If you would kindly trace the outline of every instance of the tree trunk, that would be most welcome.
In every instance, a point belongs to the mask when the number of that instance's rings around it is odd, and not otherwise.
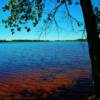
[[[84,20],[86,28],[87,34],[88,43],[89,49],[89,53],[91,62],[92,70],[93,79],[94,87],[94,92],[97,97],[100,97],[100,42],[99,35],[97,31],[97,27],[96,18],[94,14],[92,5],[90,0],[80,0],[81,7],[83,12]]]

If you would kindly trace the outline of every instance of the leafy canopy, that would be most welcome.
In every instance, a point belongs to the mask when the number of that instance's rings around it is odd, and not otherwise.
[[[45,0],[9,0],[9,2],[2,8],[4,12],[9,11],[10,11],[11,14],[10,14],[6,20],[2,20],[2,21],[7,29],[7,27],[10,27],[12,34],[16,33],[15,32],[15,29],[17,29],[17,31],[21,31],[22,25],[27,25],[24,27],[28,33],[31,29],[27,24],[28,21],[31,21],[34,27],[38,24],[41,19],[43,12],[43,11],[45,7]],[[65,5],[67,7],[66,3],[68,3],[70,5],[72,4],[72,0],[56,0],[56,3],[58,5],[54,8],[52,8],[51,12],[48,12],[47,15],[47,19],[42,22],[46,23],[47,23],[47,22],[52,20],[52,17],[53,19],[58,9],[63,5]],[[75,2],[76,6],[78,3],[79,2]],[[73,20],[77,20],[75,19],[73,18]]]
[[[17,31],[21,31],[22,26],[25,25],[24,29],[28,32],[32,31],[31,30],[30,26],[28,25],[27,24],[30,20],[35,28],[36,24],[37,26],[39,22],[42,18],[43,12],[46,5],[45,2],[47,0],[9,0],[7,4],[2,8],[4,12],[9,11],[10,11],[10,14],[6,20],[2,20],[2,21],[7,29],[8,26],[11,30],[12,34],[16,33],[15,32],[15,29],[17,29]],[[55,15],[59,8],[63,5],[66,7],[66,12],[70,18],[76,22],[78,26],[80,26],[80,22],[72,16],[71,15],[68,9],[67,5],[71,5],[73,1],[74,0],[56,0],[56,7],[52,8],[52,10],[51,11],[47,13],[47,18],[43,21],[45,24],[49,22],[50,20],[51,22],[54,17],[55,19]],[[94,11],[97,19],[98,27],[100,30],[100,9],[99,11],[98,7],[95,7]],[[77,5],[79,4],[79,1],[77,0],[74,2],[76,6]],[[55,22],[57,25],[56,19]],[[48,5],[49,7],[49,4]]]

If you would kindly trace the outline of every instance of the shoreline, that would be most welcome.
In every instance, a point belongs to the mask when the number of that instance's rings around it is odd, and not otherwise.
[[[0,40],[0,42],[87,42],[87,39],[81,39],[69,40],[27,40],[17,39],[19,40],[16,39],[14,40]]]

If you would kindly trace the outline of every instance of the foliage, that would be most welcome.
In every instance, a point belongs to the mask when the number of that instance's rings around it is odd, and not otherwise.
[[[9,0],[9,1],[3,8],[3,10],[4,12],[8,10],[11,12],[11,15],[9,15],[7,20],[2,20],[2,21],[5,25],[7,27],[11,27],[11,31],[13,35],[14,33],[14,28],[17,28],[18,31],[21,31],[21,26],[22,24],[26,24],[27,22],[27,21],[31,20],[34,26],[35,27],[38,23],[38,22],[41,18],[44,6],[44,3],[43,5],[42,0]],[[25,28],[27,31],[28,33],[30,30],[30,29],[27,25]]]
[[[6,20],[2,20],[2,21],[7,29],[9,26],[13,35],[15,33],[15,29],[17,29],[17,31],[21,31],[22,27],[22,25],[26,25],[24,27],[24,29],[26,29],[28,33],[31,29],[30,26],[27,25],[28,22],[31,21],[34,27],[38,24],[42,17],[43,11],[45,7],[45,0],[9,0],[9,2],[2,8],[4,12],[6,11],[10,11],[11,14],[10,14]],[[77,22],[77,23],[80,27],[80,23],[77,21],[79,20],[77,20],[71,16],[67,8],[67,4],[71,5],[72,4],[72,0],[56,0],[57,5],[54,9],[53,7],[50,13],[49,11],[47,14],[47,19],[46,19],[43,21],[45,24],[51,21],[52,21],[52,20],[54,17],[59,8],[63,5],[66,6],[67,12],[70,17]],[[80,3],[77,1],[74,3],[77,5]],[[56,19],[55,22],[57,25]]]
[[[98,32],[100,35],[100,11],[99,7],[95,7],[94,9],[95,17],[96,15],[97,25]]]

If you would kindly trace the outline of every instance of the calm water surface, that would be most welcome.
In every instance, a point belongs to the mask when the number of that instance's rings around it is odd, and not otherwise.
[[[22,71],[20,72],[26,71],[31,69],[32,70],[36,70],[42,68],[51,68],[51,67],[59,69],[65,68],[65,70],[69,70],[67,71],[74,69],[83,68],[90,69],[90,64],[88,52],[87,43],[73,42],[39,42],[27,42],[23,43],[0,43],[0,73],[10,73],[17,72],[15,73]]]
[[[12,84],[12,88],[14,88],[23,87],[18,85],[17,87],[13,86],[16,84],[16,81],[20,83],[20,84],[24,84],[23,86],[25,87],[33,85],[31,80],[31,85],[27,83],[30,83],[28,79],[33,80],[31,79],[35,76],[34,80],[37,80],[38,77],[38,79],[37,84],[39,80],[46,81],[47,79],[47,77],[45,76],[52,77],[53,75],[53,78],[56,77],[55,80],[59,78],[60,80],[62,79],[63,84],[70,83],[68,80],[64,80],[64,83],[63,81],[63,77],[69,77],[69,75],[71,79],[69,79],[70,81],[73,77],[75,79],[83,77],[84,80],[84,78],[90,80],[91,78],[91,69],[88,51],[88,46],[86,42],[44,42],[14,42],[10,43],[0,43],[0,85],[2,88],[8,86]],[[3,93],[1,92],[2,95],[7,90],[2,89],[0,91],[3,91]],[[91,83],[92,82],[88,81],[88,86],[85,88],[89,87],[89,86]],[[58,79],[57,81],[57,85],[59,83]],[[32,74],[37,73],[34,75]],[[48,74],[49,72],[49,76]]]

